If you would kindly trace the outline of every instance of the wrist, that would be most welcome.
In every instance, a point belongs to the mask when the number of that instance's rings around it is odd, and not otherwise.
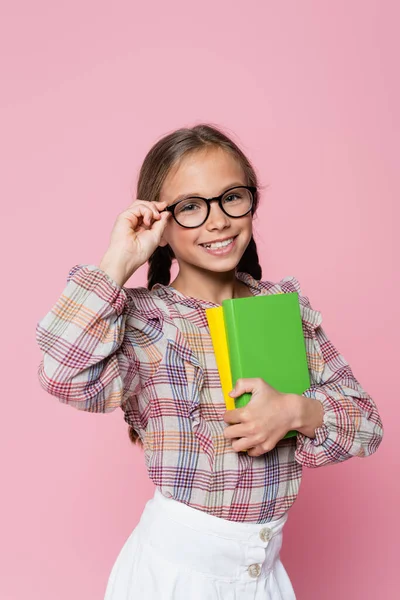
[[[303,408],[303,404],[302,397],[293,393],[289,393],[285,395],[288,408],[289,420],[289,425],[291,430],[297,430],[302,426],[303,416],[302,418]]]
[[[105,272],[115,283],[121,287],[123,286],[136,269],[134,269],[130,272],[127,272],[125,268],[120,265],[116,259],[112,256],[106,253],[103,257],[99,264],[99,268]]]
[[[315,430],[323,425],[324,408],[321,402],[318,400],[304,396],[295,394],[288,394],[288,402],[290,406],[291,422],[291,428],[311,438],[315,438]]]

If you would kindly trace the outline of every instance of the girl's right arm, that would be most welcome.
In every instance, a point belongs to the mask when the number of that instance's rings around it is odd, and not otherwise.
[[[123,285],[140,265],[145,263],[158,245],[166,225],[169,212],[159,213],[166,204],[138,200],[118,216],[112,232],[110,245],[99,266],[89,265],[78,265],[70,271],[66,287],[57,302],[44,318],[36,326],[36,339],[43,353],[38,373],[40,383],[47,392],[76,408],[92,412],[109,412],[123,404],[125,382],[129,380],[129,392],[136,393],[139,387],[138,366],[130,351],[126,355],[121,347],[124,339],[126,319],[126,310],[129,300]]]

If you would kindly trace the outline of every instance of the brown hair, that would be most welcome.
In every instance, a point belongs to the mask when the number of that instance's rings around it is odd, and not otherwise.
[[[190,128],[183,128],[175,131],[165,136],[155,143],[146,156],[139,173],[136,197],[152,201],[158,201],[164,181],[172,168],[178,166],[182,159],[192,153],[211,148],[219,148],[228,152],[238,161],[244,172],[249,186],[259,187],[255,171],[248,159],[235,143],[217,127],[206,124],[200,124]],[[170,245],[157,247],[148,260],[148,278],[147,286],[150,290],[157,282],[167,286],[170,282],[170,271],[174,255]],[[259,262],[256,244],[252,235],[250,242],[236,268],[237,271],[248,273],[257,280],[261,280],[262,272]],[[133,443],[140,441],[137,432],[130,425],[129,430],[129,437]],[[254,215],[258,206],[259,199],[258,190],[255,195],[252,213]]]

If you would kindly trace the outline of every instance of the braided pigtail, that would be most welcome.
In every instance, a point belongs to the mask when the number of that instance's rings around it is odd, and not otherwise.
[[[174,255],[171,247],[169,245],[160,247],[159,245],[150,257],[148,261],[147,287],[150,291],[157,282],[163,285],[168,285],[170,282],[170,273],[172,262]]]
[[[128,433],[130,441],[135,444],[138,443],[139,446],[143,446],[138,434],[135,429],[131,426],[129,426]]]
[[[260,280],[262,276],[262,269],[259,263],[258,253],[255,241],[253,235],[238,265],[236,270],[239,272],[244,272],[250,274],[255,280]]]

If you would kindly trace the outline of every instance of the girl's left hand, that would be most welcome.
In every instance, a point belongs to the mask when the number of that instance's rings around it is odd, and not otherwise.
[[[248,450],[250,456],[259,456],[272,450],[281,439],[292,429],[295,416],[295,405],[294,401],[295,395],[281,393],[260,378],[247,378],[238,380],[230,396],[237,397],[246,392],[250,392],[252,396],[248,404],[241,408],[226,411],[223,417],[225,422],[230,425],[224,429],[224,437],[232,440],[232,447],[236,452]]]

